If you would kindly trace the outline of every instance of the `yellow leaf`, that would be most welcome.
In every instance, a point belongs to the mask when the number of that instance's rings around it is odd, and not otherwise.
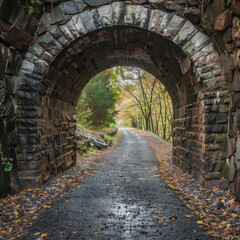
[[[28,189],[28,191],[32,191],[32,189]]]
[[[168,186],[173,189],[174,189],[176,188],[172,185]]]
[[[42,206],[46,209],[50,209],[52,207],[48,205],[46,205]]]
[[[1,230],[0,232],[1,234],[5,234],[8,233],[4,230]]]
[[[192,218],[192,215],[185,215],[186,218]]]
[[[93,232],[93,236],[94,234],[96,237],[97,233],[98,232]]]
[[[38,232],[34,234],[36,236],[42,233]]]
[[[41,238],[47,238],[47,235],[49,234],[45,233],[43,234],[41,234]]]
[[[230,215],[233,217],[234,218],[238,216],[238,215],[234,213]]]
[[[226,228],[227,226],[227,228],[231,227],[231,224],[227,224]]]
[[[15,210],[14,215],[18,215],[20,214],[16,211]]]
[[[225,200],[222,199],[221,202],[224,203],[225,203]]]
[[[204,224],[203,221],[197,221],[197,224],[201,225]]]
[[[34,196],[36,195],[32,195],[32,198],[36,197]]]
[[[147,177],[144,179],[148,179],[148,177]]]
[[[125,166],[128,167],[128,165]]]
[[[67,202],[69,202],[69,200],[64,200]]]
[[[12,232],[12,228],[9,228],[8,232],[11,233]]]
[[[69,182],[72,182],[72,179],[69,179]]]

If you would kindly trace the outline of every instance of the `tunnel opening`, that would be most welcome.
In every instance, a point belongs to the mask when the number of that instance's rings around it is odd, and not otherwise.
[[[101,17],[98,23],[91,11],[72,16],[71,20],[66,23],[56,23],[49,27],[47,32],[36,40],[27,53],[21,67],[19,84],[16,95],[17,109],[17,124],[18,139],[17,148],[18,174],[25,186],[39,185],[46,181],[53,174],[74,164],[76,160],[76,147],[74,141],[74,134],[76,127],[76,107],[79,96],[89,80],[102,71],[116,66],[123,65],[138,67],[149,72],[163,83],[172,100],[173,108],[173,162],[196,177],[201,183],[210,182],[214,185],[218,182],[222,175],[222,170],[226,157],[225,151],[226,147],[227,120],[228,104],[225,100],[228,96],[224,75],[219,60],[219,56],[213,45],[206,36],[199,31],[189,22],[178,16],[141,7],[139,12],[149,12],[138,20],[134,19],[120,20],[124,15],[118,14],[113,18]],[[127,6],[120,11],[131,11],[133,15],[139,14],[135,8]],[[112,15],[115,10],[111,7]],[[108,9],[109,5],[102,7]],[[222,110],[216,112],[216,108]]]

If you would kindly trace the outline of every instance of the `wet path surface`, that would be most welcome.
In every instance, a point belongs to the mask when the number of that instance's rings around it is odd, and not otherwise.
[[[27,234],[23,239],[38,239],[40,235],[34,236],[35,232],[48,233],[47,239],[55,240],[64,239],[97,239],[101,240],[114,239],[161,239],[165,240],[172,239],[196,239],[206,240],[214,238],[205,235],[204,231],[200,229],[196,223],[196,219],[184,217],[191,213],[164,182],[155,173],[158,164],[156,160],[152,149],[143,137],[127,129],[123,129],[122,139],[119,145],[97,165],[95,173],[87,177],[80,183],[80,187],[71,192],[67,193],[64,197],[54,202],[51,208],[43,211],[35,221]]]

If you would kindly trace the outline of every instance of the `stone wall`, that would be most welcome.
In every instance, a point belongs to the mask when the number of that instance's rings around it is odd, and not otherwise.
[[[75,161],[73,134],[75,126],[75,104],[81,90],[90,78],[102,70],[120,64],[127,64],[144,68],[162,80],[173,98],[174,108],[174,163],[191,173],[208,186],[216,185],[221,180],[221,187],[230,187],[240,199],[240,176],[238,172],[240,155],[240,143],[238,118],[239,114],[239,57],[240,37],[239,16],[240,2],[236,0],[230,1],[217,0],[209,1],[203,6],[196,0],[181,0],[170,2],[163,0],[143,0],[121,1],[127,4],[112,3],[113,14],[108,7],[102,7],[100,11],[94,8],[117,1],[100,0],[68,1],[46,1],[37,8],[33,15],[28,14],[25,8],[15,1],[4,0],[0,2],[0,60],[0,90],[1,116],[5,124],[0,130],[8,135],[5,145],[16,162],[15,173],[12,178],[15,187],[19,176],[24,185],[36,183],[40,184],[48,179],[50,175],[67,167]],[[166,35],[164,37],[170,40],[167,44],[161,39],[156,44],[154,35],[142,31],[138,33],[134,27],[139,28],[141,23],[141,28]],[[132,27],[123,31],[119,28],[109,28],[113,25],[123,25]],[[94,30],[109,27],[108,31],[101,31],[90,35]],[[228,162],[226,165],[226,142],[230,136],[227,152]],[[162,48],[169,47],[174,51],[162,52]],[[184,30],[183,25],[192,30],[191,34]],[[188,41],[194,32],[197,39]],[[215,42],[216,50],[211,44],[207,45],[211,41]],[[176,66],[176,72],[171,72],[172,66]],[[180,47],[191,59],[182,54]],[[100,43],[102,51],[96,51]],[[200,30],[206,35],[196,34]],[[139,15],[144,7],[144,15]],[[137,35],[140,43],[135,43]],[[67,78],[70,85],[65,84]],[[86,39],[80,38],[86,34]],[[225,84],[228,80],[228,90]],[[21,73],[18,72],[21,64]]]

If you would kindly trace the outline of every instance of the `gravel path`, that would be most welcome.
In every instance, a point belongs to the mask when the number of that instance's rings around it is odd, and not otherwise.
[[[97,165],[95,173],[93,175],[85,177],[80,184],[80,187],[68,192],[65,196],[55,201],[50,209],[45,209],[33,223],[27,234],[20,239],[28,240],[39,239],[42,233],[47,233],[47,239],[55,240],[64,239],[83,239],[92,240],[97,239],[105,240],[136,239],[191,240],[203,240],[214,239],[206,234],[196,223],[196,219],[184,217],[190,215],[190,211],[168,186],[155,173],[158,164],[155,158],[154,152],[143,137],[136,133],[126,129],[122,129],[123,134],[120,144]],[[41,233],[35,236],[36,233]]]

